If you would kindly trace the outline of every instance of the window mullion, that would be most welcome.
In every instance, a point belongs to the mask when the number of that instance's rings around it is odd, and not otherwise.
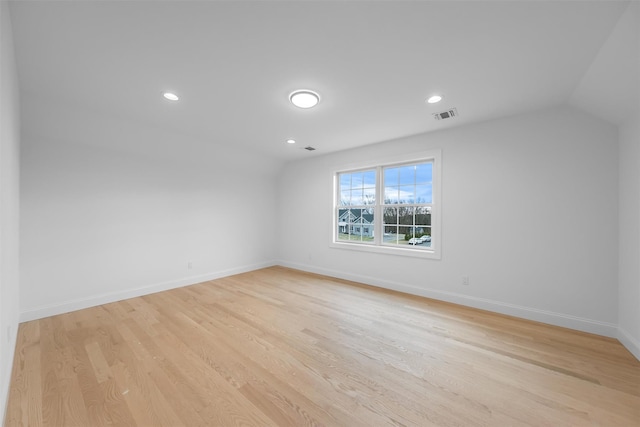
[[[374,243],[378,246],[382,244],[383,235],[382,216],[382,211],[381,207],[383,190],[382,185],[382,169],[379,165],[376,169],[376,193],[375,197],[374,218]]]

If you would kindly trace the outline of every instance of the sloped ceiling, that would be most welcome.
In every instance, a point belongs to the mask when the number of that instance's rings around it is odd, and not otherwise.
[[[562,1],[340,2],[314,1],[296,2],[112,1],[13,1],[11,7],[18,69],[23,93],[198,138],[223,149],[232,144],[270,158],[287,161],[419,133],[496,118],[569,102],[616,123],[608,105],[633,103],[632,64],[637,22],[627,16],[628,2],[607,1],[573,2]],[[299,88],[312,88],[322,95],[320,104],[312,110],[299,110],[288,102],[288,93]],[[437,122],[431,114],[456,106],[460,117]],[[182,99],[173,105],[160,97],[165,89],[177,92]],[[435,92],[445,96],[441,103],[427,106],[423,100]],[[602,95],[610,101],[595,109],[591,98]],[[603,90],[611,75],[616,75],[616,89]],[[308,144],[318,149],[312,153],[301,149]],[[284,143],[289,137],[299,141],[294,146]]]
[[[570,99],[571,104],[605,120],[618,125],[637,114],[640,106],[640,3],[633,1],[629,6],[596,56],[577,86]]]

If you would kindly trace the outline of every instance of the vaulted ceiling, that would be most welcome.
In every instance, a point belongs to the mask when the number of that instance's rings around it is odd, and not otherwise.
[[[107,115],[193,136],[223,147],[231,143],[280,160],[289,160],[568,103],[617,124],[624,117],[612,113],[612,107],[623,113],[638,104],[638,5],[618,1],[410,2],[314,1],[297,2],[113,1],[15,1],[10,4],[21,91]],[[288,93],[299,88],[310,88],[321,94],[321,103],[308,111],[290,105]],[[459,117],[437,121],[432,113],[456,107]],[[171,104],[160,96],[166,90],[175,91],[182,99]],[[435,93],[445,96],[439,104],[427,105],[424,99]],[[306,146],[318,148],[313,154],[301,149]],[[296,145],[285,144],[288,138],[297,139]]]

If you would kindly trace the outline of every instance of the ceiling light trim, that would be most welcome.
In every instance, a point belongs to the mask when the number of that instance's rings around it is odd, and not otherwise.
[[[163,92],[163,97],[167,100],[174,102],[179,100],[180,99],[179,96],[172,92]]]
[[[320,95],[316,92],[312,90],[306,89],[301,89],[293,91],[289,96],[289,99],[292,104],[297,107],[303,109],[307,109],[312,108],[316,106],[320,103]]]

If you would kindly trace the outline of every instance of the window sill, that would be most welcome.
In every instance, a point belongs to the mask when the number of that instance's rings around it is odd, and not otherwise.
[[[338,242],[330,242],[329,247],[337,249],[349,250],[383,254],[408,257],[440,260],[440,255],[436,249],[413,249],[398,247],[368,245],[356,243]]]

